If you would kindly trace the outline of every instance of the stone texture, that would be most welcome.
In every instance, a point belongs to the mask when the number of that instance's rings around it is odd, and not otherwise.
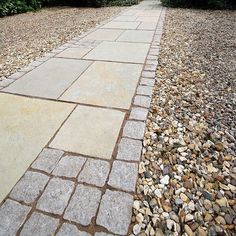
[[[19,201],[24,201],[24,202],[29,204],[35,201],[36,199],[43,190],[47,183],[49,179],[49,177],[43,174],[35,172],[27,171],[20,181],[19,181],[13,189],[10,194],[10,197]]]
[[[110,165],[107,161],[103,161],[99,160],[88,159],[83,169],[78,178],[78,181],[83,182],[101,187],[104,186],[110,170]]]
[[[92,219],[95,215],[100,201],[101,196],[101,192],[98,188],[90,187],[79,184],[77,187],[75,192],[65,212],[64,217],[64,218],[68,220],[73,221],[86,226],[90,224]]]
[[[137,90],[137,94],[149,96],[152,96],[152,91],[153,91],[152,87],[148,86],[138,86]]]
[[[116,234],[122,235],[126,235],[127,234],[129,225],[131,221],[132,209],[133,201],[133,197],[129,194],[121,192],[115,191],[106,190],[106,193],[103,195],[101,203],[98,214],[97,221],[96,219],[97,224],[102,226],[106,228],[110,231]]]
[[[74,225],[68,223],[64,223],[61,227],[59,231],[56,235],[57,236],[89,236],[92,235],[88,233],[83,231],[78,230],[78,228]]]
[[[82,47],[77,47],[79,48],[68,48],[63,51],[60,53],[55,56],[58,57],[69,58],[80,59],[90,51],[90,49]]]
[[[53,175],[69,177],[77,177],[77,176],[84,164],[86,160],[86,158],[79,156],[64,156],[59,162],[53,172]]]
[[[14,201],[8,199],[0,208],[0,234],[1,236],[12,235],[16,235],[16,233],[21,226],[25,220],[31,208],[20,204]]]
[[[43,148],[54,134],[61,124],[72,110],[75,105],[28,98],[1,93],[0,96],[0,141],[0,199],[0,203],[6,195],[7,195],[17,182],[23,175],[27,169],[39,154]]]
[[[21,94],[41,97],[52,98],[56,99],[68,88],[91,63],[92,62],[85,61],[68,59],[56,58],[52,58],[38,67],[23,76],[18,80],[14,82],[11,86],[7,87],[4,91]]]
[[[114,161],[111,172],[109,178],[108,184],[113,187],[116,188],[121,189],[125,191],[135,191],[135,187],[138,174],[138,164],[134,163],[130,163],[119,161]]]
[[[125,32],[121,34],[117,41],[124,42],[135,42],[146,43],[150,43],[152,42],[153,34],[154,36],[154,31],[136,30],[126,30]]]
[[[138,27],[138,29],[143,30],[155,30],[157,25],[157,23],[155,22],[142,22]]]
[[[134,140],[126,138],[122,138],[119,144],[118,149],[117,159],[126,160],[135,161],[139,161],[140,159],[142,147],[142,141],[138,140]]]
[[[141,65],[107,62],[96,62],[88,68],[83,74],[65,93],[61,98],[61,100],[78,102],[81,103],[111,107],[129,109],[131,101],[135,91],[139,78],[142,69]]]
[[[110,22],[109,22],[103,26],[102,27],[102,28],[117,29],[136,29],[140,23],[141,22],[125,22],[119,21],[121,22],[116,21],[112,21]]]
[[[155,80],[153,79],[141,78],[140,84],[142,85],[153,86],[154,86],[155,82]]]
[[[147,54],[149,49],[149,44],[143,43],[136,43],[114,42],[103,42],[90,52],[84,57],[85,59],[100,60],[124,62],[139,63],[144,63]]]
[[[118,21],[123,22],[121,21],[127,22],[131,22],[136,20],[137,16],[123,16],[121,15],[113,19],[113,21]]]
[[[144,96],[136,95],[134,99],[134,103],[133,104],[135,105],[144,107],[149,108],[151,103],[151,98]]]
[[[3,87],[8,86],[10,84],[14,82],[14,80],[12,79],[5,79],[1,81],[0,82],[0,86]]]
[[[123,136],[136,139],[143,139],[145,128],[145,124],[144,122],[132,121],[127,121],[124,128],[123,132]]]
[[[62,214],[64,210],[67,205],[69,199],[74,188],[74,184],[72,181],[60,179],[61,178],[55,178],[51,179],[46,188],[44,192],[40,198],[37,204],[37,208],[43,211],[56,214]]]
[[[98,232],[94,234],[96,235],[94,236],[113,236],[113,234],[109,234],[102,232]]]
[[[59,223],[59,219],[53,218],[49,216],[41,214],[41,213],[34,212],[27,222],[25,224],[22,230],[20,235],[25,236],[30,236],[34,235],[41,236],[50,235],[54,235]]]
[[[144,121],[147,119],[148,111],[148,109],[144,108],[137,107],[133,107],[130,114],[130,119],[132,119]]]
[[[22,71],[19,71],[9,76],[8,78],[11,79],[15,80],[20,78],[21,77],[26,73]]]
[[[93,40],[110,41],[115,41],[120,35],[123,31],[124,30],[114,29],[97,29],[97,30],[91,33],[84,38],[84,40]]]
[[[156,75],[155,71],[143,71],[142,74],[143,77],[147,78],[151,78],[151,79],[155,78],[155,73]]]
[[[50,145],[52,147],[68,151],[75,152],[91,156],[98,157],[106,159],[110,159],[112,155],[115,145],[124,117],[124,113],[119,111],[83,106],[78,106],[74,111],[60,130]]]
[[[138,16],[136,20],[141,22],[156,23],[158,22],[158,17],[154,16]]]
[[[52,171],[56,166],[61,157],[63,156],[64,152],[60,150],[45,148],[40,154],[34,163],[32,164],[32,168],[33,168],[37,169],[42,170],[48,173],[51,173]]]

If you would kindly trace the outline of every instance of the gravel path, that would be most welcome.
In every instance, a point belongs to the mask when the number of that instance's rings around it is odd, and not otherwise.
[[[63,8],[58,7],[54,8],[46,8],[37,12],[26,13],[8,17],[0,18],[0,80],[1,80],[23,67],[27,65],[37,57],[39,57],[66,42],[72,38],[81,34],[94,26],[100,22],[110,17],[114,14],[118,14],[124,8],[120,7],[92,8]]]
[[[136,199],[134,203],[133,218],[133,232],[137,235],[216,235],[233,235],[236,231],[236,158],[235,142],[236,128],[236,97],[235,91],[236,83],[235,62],[236,50],[235,39],[236,29],[235,24],[236,12],[231,11],[212,11],[169,9],[167,12],[157,75],[157,79],[147,122],[147,129],[145,134],[142,161],[139,167],[139,176]]]

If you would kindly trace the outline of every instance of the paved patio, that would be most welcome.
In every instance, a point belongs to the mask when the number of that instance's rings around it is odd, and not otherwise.
[[[130,229],[133,201],[138,172],[138,168],[142,147],[142,141],[154,83],[165,9],[161,7],[158,1],[151,1],[147,0],[136,6],[130,7],[119,15],[107,21],[83,35],[72,40],[46,56],[35,61],[25,68],[6,79],[0,88],[0,163],[0,235],[118,235],[126,235],[131,233]]]

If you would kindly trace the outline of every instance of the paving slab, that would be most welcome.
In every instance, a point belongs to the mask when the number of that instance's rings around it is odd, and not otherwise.
[[[152,42],[153,37],[154,33],[154,31],[136,30],[126,30],[125,32],[121,34],[117,41],[122,42],[133,42],[148,43]]]
[[[121,34],[124,30],[114,29],[97,29],[97,30],[91,33],[84,38],[82,39],[85,40],[92,40],[109,41],[115,41]]]
[[[114,110],[84,106],[78,106],[60,130],[50,145],[52,147],[68,151],[82,154],[106,159],[110,159],[112,155],[115,145],[124,117],[124,112]]]
[[[131,102],[133,96],[142,70],[142,65],[134,64],[129,64],[109,62],[96,62],[91,65],[77,81],[65,92],[60,99],[66,101],[70,101],[82,103],[87,104],[97,105],[118,108],[129,109]]]
[[[92,235],[88,233],[83,231],[78,230],[78,228],[74,225],[68,223],[64,223],[61,227],[59,231],[56,235],[57,236],[90,236]]]
[[[52,98],[56,99],[70,86],[91,63],[92,62],[86,61],[69,59],[57,58],[52,58],[35,69],[23,76],[5,89],[3,91],[19,94],[34,96],[48,98]]]
[[[60,53],[56,55],[56,57],[69,58],[80,59],[90,51],[92,49],[81,47],[77,47],[79,48],[72,47],[74,48],[68,48],[63,51]]]
[[[145,43],[136,43],[114,42],[103,42],[90,52],[83,58],[88,59],[94,60],[115,61],[121,62],[140,63],[144,63],[145,60],[148,52],[149,48],[150,45]]]
[[[158,17],[154,16],[140,16],[138,17],[137,17],[136,21],[139,22],[156,22],[157,23],[159,19]]]
[[[44,147],[49,141],[61,124],[67,117],[74,107],[74,105],[36,99],[32,99],[8,94],[0,94],[0,112],[1,116],[0,129],[0,176],[0,203],[21,177],[29,166],[36,158]]]
[[[137,29],[140,30],[155,30],[157,25],[157,22],[142,22],[138,27]]]
[[[117,29],[137,29],[138,25],[139,27],[140,22],[130,22],[116,21],[112,21],[108,23],[101,27],[102,28]]]
[[[136,95],[134,99],[134,105],[140,106],[143,107],[149,108],[151,103],[151,98],[146,96]]]
[[[113,19],[113,21],[119,21],[130,22],[131,20],[131,22],[136,20],[137,16],[121,16],[123,15],[119,16]]]

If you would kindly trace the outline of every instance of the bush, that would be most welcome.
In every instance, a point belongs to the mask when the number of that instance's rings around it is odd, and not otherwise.
[[[177,7],[187,7],[202,8],[221,9],[231,8],[235,8],[235,0],[161,0],[161,1],[164,6]]]

